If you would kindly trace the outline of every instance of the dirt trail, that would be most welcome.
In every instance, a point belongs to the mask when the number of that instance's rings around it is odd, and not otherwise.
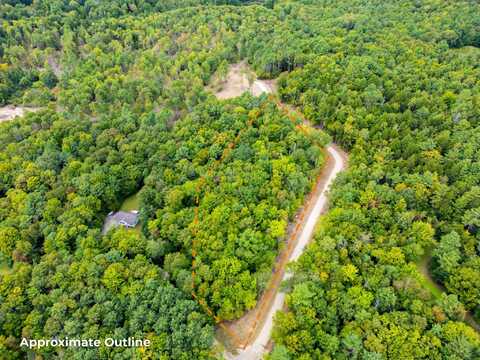
[[[270,340],[274,315],[278,311],[283,309],[285,294],[279,291],[282,281],[287,279],[293,275],[285,272],[285,268],[288,263],[298,259],[313,236],[315,227],[320,216],[327,209],[327,191],[338,173],[346,167],[346,154],[334,145],[330,145],[325,150],[326,163],[320,174],[312,191],[297,219],[295,226],[290,231],[286,245],[277,259],[276,266],[268,287],[261,296],[255,308],[236,321],[223,323],[235,337],[232,341],[239,350],[236,354],[224,353],[225,358],[230,359],[254,360],[261,359],[266,351],[266,347]],[[247,77],[243,76],[239,66],[246,66],[236,64],[230,69],[226,84],[222,91],[216,94],[217,98],[225,99],[241,95],[244,91],[250,91],[255,97],[265,93],[273,93],[276,89],[275,81],[255,80],[246,87]],[[293,110],[282,104],[278,105],[292,113]],[[304,122],[305,127],[310,127],[310,123]]]

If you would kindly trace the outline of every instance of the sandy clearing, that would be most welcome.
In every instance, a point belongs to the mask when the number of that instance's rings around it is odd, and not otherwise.
[[[228,72],[225,80],[221,84],[221,90],[214,95],[219,99],[228,99],[237,97],[250,90],[251,84],[249,80],[247,75],[249,70],[245,62],[235,64],[231,65]]]
[[[216,86],[222,87],[219,91],[215,92],[215,96],[219,99],[229,99],[241,96],[244,92],[249,92],[254,96],[258,96],[264,93],[270,93],[275,91],[276,85],[274,80],[256,80],[254,74],[245,61],[231,65],[227,74],[226,79]]]
[[[17,107],[10,105],[4,107],[0,107],[0,122],[12,120],[16,118],[16,117],[20,117],[24,115],[29,112],[34,112],[39,110],[39,108],[27,107]]]
[[[276,84],[274,80],[255,80],[252,85],[250,90],[253,96],[259,96],[263,93],[274,93],[276,90]]]

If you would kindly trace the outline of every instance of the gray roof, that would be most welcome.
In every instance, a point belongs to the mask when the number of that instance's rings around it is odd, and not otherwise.
[[[111,218],[118,223],[124,223],[129,225],[130,226],[136,226],[138,223],[138,212],[131,212],[119,211],[111,215]]]

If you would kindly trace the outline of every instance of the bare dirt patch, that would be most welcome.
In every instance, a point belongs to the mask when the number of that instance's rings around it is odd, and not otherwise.
[[[276,84],[275,80],[257,80],[255,73],[251,70],[246,62],[243,61],[239,63],[231,65],[225,78],[223,79],[215,78],[211,85],[210,89],[218,99],[231,99],[242,95],[243,93],[248,92],[255,96],[259,96],[263,93],[271,93],[276,91]]]
[[[252,85],[250,89],[250,92],[255,96],[259,96],[263,93],[276,93],[277,91],[277,87],[276,80],[255,80]]]
[[[245,62],[241,62],[236,64],[231,65],[229,69],[225,79],[217,81],[216,91],[215,94],[217,98],[222,99],[227,99],[234,98],[240,96],[245,92],[249,91],[252,85],[254,78],[250,76],[251,72]]]
[[[14,119],[14,118],[23,116],[27,113],[30,112],[34,112],[39,110],[39,108],[27,107],[17,107],[10,105],[4,107],[0,107],[0,122],[7,121]]]

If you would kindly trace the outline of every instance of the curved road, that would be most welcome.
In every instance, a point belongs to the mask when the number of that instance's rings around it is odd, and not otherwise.
[[[321,214],[326,210],[327,202],[327,194],[328,190],[338,173],[342,171],[346,165],[344,155],[333,145],[329,145],[326,149],[330,158],[333,162],[329,173],[325,174],[326,180],[322,177],[323,187],[317,195],[312,208],[304,220],[302,229],[297,242],[289,258],[289,261],[294,261],[298,259],[303,252],[306,246],[313,237],[315,228]],[[285,296],[285,293],[278,291],[273,299],[273,303],[261,328],[255,340],[243,350],[239,350],[237,354],[226,353],[225,358],[233,360],[254,360],[261,359],[266,351],[266,347],[270,339],[273,326],[273,320],[275,313],[283,308]],[[272,91],[270,86],[258,80],[253,83],[255,93],[255,87],[262,92],[270,93]],[[293,274],[290,273],[284,273],[283,280],[289,279]]]

